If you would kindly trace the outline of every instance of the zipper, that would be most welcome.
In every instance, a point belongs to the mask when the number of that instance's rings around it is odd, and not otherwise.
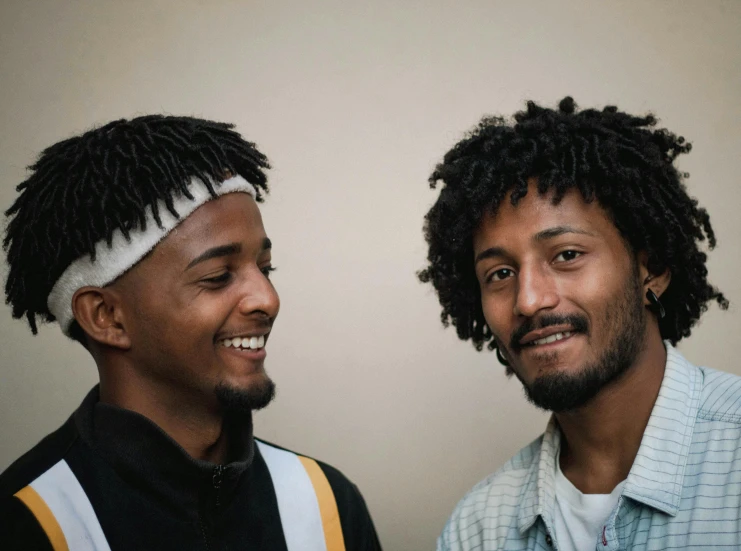
[[[224,468],[222,465],[217,465],[214,469],[212,477],[212,482],[215,493],[215,499],[214,506],[217,511],[220,506],[220,492],[222,483],[222,479]]]
[[[211,551],[211,547],[210,542],[208,535],[206,526],[202,514],[199,514],[199,522],[202,533],[204,540],[206,551]]]
[[[212,475],[213,501],[207,499],[205,506],[199,514],[199,522],[205,545],[206,551],[211,551],[211,547],[209,535],[210,530],[213,526],[213,522],[207,522],[206,517],[213,520],[213,514],[221,507],[220,498],[224,468],[222,465],[215,465]],[[214,504],[211,508],[209,501]]]

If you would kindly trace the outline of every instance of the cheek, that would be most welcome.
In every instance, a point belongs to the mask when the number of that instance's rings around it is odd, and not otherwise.
[[[217,320],[214,312],[206,308],[183,307],[171,301],[165,301],[156,308],[140,308],[136,330],[136,338],[143,342],[150,341],[153,348],[187,348],[197,343],[211,340],[218,325],[214,328]]]
[[[238,304],[234,298],[225,293],[217,295],[212,293],[201,293],[196,298],[180,308],[177,314],[177,324],[183,332],[190,334],[197,339],[197,334],[202,333],[204,337],[212,338],[214,333],[223,328],[236,308]]]
[[[134,307],[127,317],[127,330],[131,337],[133,343],[140,346],[145,345],[151,348],[156,346],[157,340],[162,339],[166,334],[169,326],[168,321],[163,315],[163,309],[157,304],[152,302],[139,299],[134,299],[133,303]]]
[[[500,297],[495,298],[491,297],[484,297],[481,303],[485,320],[489,328],[495,336],[501,339],[503,336],[508,335],[511,330],[511,321],[513,309],[511,305]]]
[[[589,319],[591,337],[604,338],[612,320],[619,315],[618,308],[626,298],[627,287],[623,268],[613,264],[611,270],[594,270],[579,277],[564,283],[561,289],[561,296],[567,299],[570,304],[565,309],[575,310],[584,314]]]

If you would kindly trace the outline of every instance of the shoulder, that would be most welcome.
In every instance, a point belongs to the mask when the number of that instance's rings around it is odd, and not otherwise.
[[[374,525],[365,501],[358,487],[339,470],[321,461],[317,461],[328,481],[336,500],[343,530],[348,549],[380,550],[380,545]]]
[[[475,485],[463,498],[458,504],[452,516],[464,517],[493,508],[511,508],[515,507],[527,484],[538,459],[543,436],[540,436],[530,444],[522,449],[498,470]]]
[[[73,423],[69,420],[63,426],[46,437],[29,451],[17,460],[0,475],[0,531],[2,535],[3,549],[27,549],[52,550],[49,542],[43,530],[34,516],[15,494],[30,484],[62,459],[75,441],[77,433]]]
[[[475,485],[458,503],[445,527],[438,543],[438,548],[455,550],[474,549],[483,543],[484,531],[490,532],[493,537],[498,538],[515,526],[523,495],[537,467],[543,437],[542,435],[522,449],[498,470]]]
[[[317,474],[326,479],[337,501],[338,508],[345,504],[351,507],[357,505],[357,500],[362,498],[356,485],[349,480],[341,471],[326,463],[304,454],[285,448],[264,440],[256,438],[257,448],[265,463],[278,465],[283,461],[287,462],[293,460],[298,459],[314,483]]]
[[[703,385],[700,401],[698,416],[702,419],[709,421],[721,421],[741,425],[741,377],[733,374],[715,370],[707,367],[698,367],[702,375]]]
[[[369,512],[364,499],[358,487],[339,470],[324,462],[300,453],[295,452],[260,439],[255,439],[258,444],[257,448],[265,461],[270,461],[264,456],[276,450],[290,454],[300,460],[312,481],[316,492],[320,491],[317,485],[323,484],[322,475],[333,495],[337,508],[347,549],[368,550],[380,550],[380,544]]]
[[[44,438],[35,446],[9,466],[0,476],[0,498],[10,497],[18,491],[32,482],[62,459],[77,439],[78,433],[71,417],[64,425]]]

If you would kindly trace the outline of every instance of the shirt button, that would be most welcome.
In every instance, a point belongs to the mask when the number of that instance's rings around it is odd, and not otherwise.
[[[551,546],[553,545],[553,541],[551,536],[548,533],[545,538],[546,543],[547,545]]]

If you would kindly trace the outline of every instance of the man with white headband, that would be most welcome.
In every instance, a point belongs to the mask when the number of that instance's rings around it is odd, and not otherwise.
[[[46,148],[19,189],[20,195],[7,212],[9,219],[4,243],[9,265],[5,296],[16,318],[25,317],[35,335],[38,320],[59,323],[63,332],[89,350],[98,367],[101,380],[64,425],[41,442],[0,475],[0,548],[62,551],[258,549],[296,551],[380,550],[370,516],[359,490],[338,471],[325,464],[253,438],[251,411],[267,406],[274,395],[274,384],[264,370],[265,347],[279,309],[279,298],[270,280],[271,248],[257,205],[267,192],[267,158],[226,124],[192,118],[155,116],[117,121]]]

